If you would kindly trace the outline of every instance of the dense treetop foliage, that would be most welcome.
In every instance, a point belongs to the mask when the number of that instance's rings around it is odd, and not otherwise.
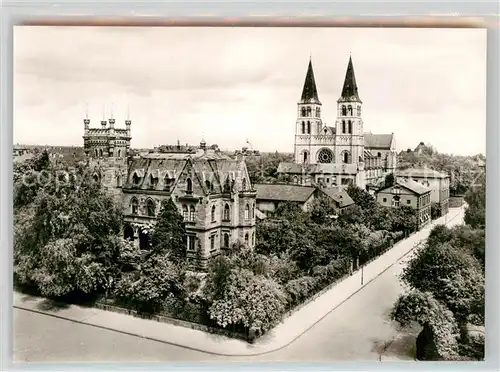
[[[465,220],[467,224],[449,228],[443,225],[436,226],[431,232],[424,247],[420,249],[405,269],[401,278],[410,290],[399,298],[393,309],[393,318],[403,326],[409,325],[413,321],[417,322],[424,328],[418,338],[425,341],[419,345],[421,358],[433,360],[437,359],[454,360],[458,358],[480,359],[484,357],[484,337],[478,336],[471,337],[467,331],[468,324],[484,325],[485,281],[484,270],[485,262],[484,208],[485,187],[483,186],[470,190],[466,197],[468,204]]]
[[[91,294],[103,291],[109,286],[109,278],[117,275],[117,262],[121,247],[120,229],[122,221],[121,210],[93,179],[83,166],[70,169],[59,163],[52,164],[44,152],[30,162],[15,169],[14,178],[15,199],[14,204],[14,275],[19,283],[34,286],[43,294],[49,296],[59,296],[77,292]]]

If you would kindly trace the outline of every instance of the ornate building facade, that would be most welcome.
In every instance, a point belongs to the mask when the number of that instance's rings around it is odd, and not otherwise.
[[[149,245],[149,230],[154,225],[163,201],[170,197],[184,218],[186,229],[186,254],[188,262],[194,267],[205,268],[209,259],[238,241],[253,247],[255,243],[256,192],[253,188],[242,156],[234,158],[224,154],[215,146],[208,147],[203,140],[199,146],[166,146],[147,153],[129,156],[131,136],[130,132],[131,120],[126,120],[126,131],[114,129],[114,120],[110,119],[108,127],[103,120],[100,129],[89,129],[90,119],[85,119],[84,148],[89,161],[90,168],[95,170],[94,178],[101,181],[106,189],[110,192],[122,203],[124,210],[124,222],[123,231],[124,237],[133,241],[138,246],[145,250]]]
[[[396,168],[396,151],[394,134],[377,134],[365,133],[362,112],[363,103],[359,96],[352,59],[350,57],[341,95],[337,102],[337,117],[334,126],[327,126],[322,120],[322,106],[317,90],[311,59],[309,62],[301,98],[297,105],[297,117],[295,127],[294,156],[294,163],[281,163],[278,172],[287,176],[298,183],[305,184],[317,183],[326,187],[333,186],[347,185],[353,183],[363,188],[367,186],[380,184],[386,174],[394,172]]]

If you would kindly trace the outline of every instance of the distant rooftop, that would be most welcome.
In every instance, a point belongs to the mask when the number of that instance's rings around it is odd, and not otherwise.
[[[421,167],[419,167],[404,169],[406,170],[397,171],[396,174],[398,176],[407,177],[430,178],[449,178],[449,175],[437,171],[432,169],[425,166]]]

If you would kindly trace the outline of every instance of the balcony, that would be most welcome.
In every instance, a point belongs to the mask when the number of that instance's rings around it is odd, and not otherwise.
[[[255,191],[257,190],[240,190],[239,192],[239,196],[242,197],[256,197],[257,192]]]

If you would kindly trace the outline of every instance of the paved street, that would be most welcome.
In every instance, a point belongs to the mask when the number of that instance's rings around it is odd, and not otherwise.
[[[281,349],[264,355],[245,357],[220,357],[102,329],[97,328],[22,310],[14,309],[14,361],[73,361],[202,361],[320,361],[343,360],[379,360],[381,345],[393,339],[398,333],[388,318],[388,314],[401,289],[397,278],[409,256],[394,265],[329,314],[293,343]],[[463,213],[453,220],[452,224],[461,223]],[[398,355],[399,359],[411,359],[410,356]]]

